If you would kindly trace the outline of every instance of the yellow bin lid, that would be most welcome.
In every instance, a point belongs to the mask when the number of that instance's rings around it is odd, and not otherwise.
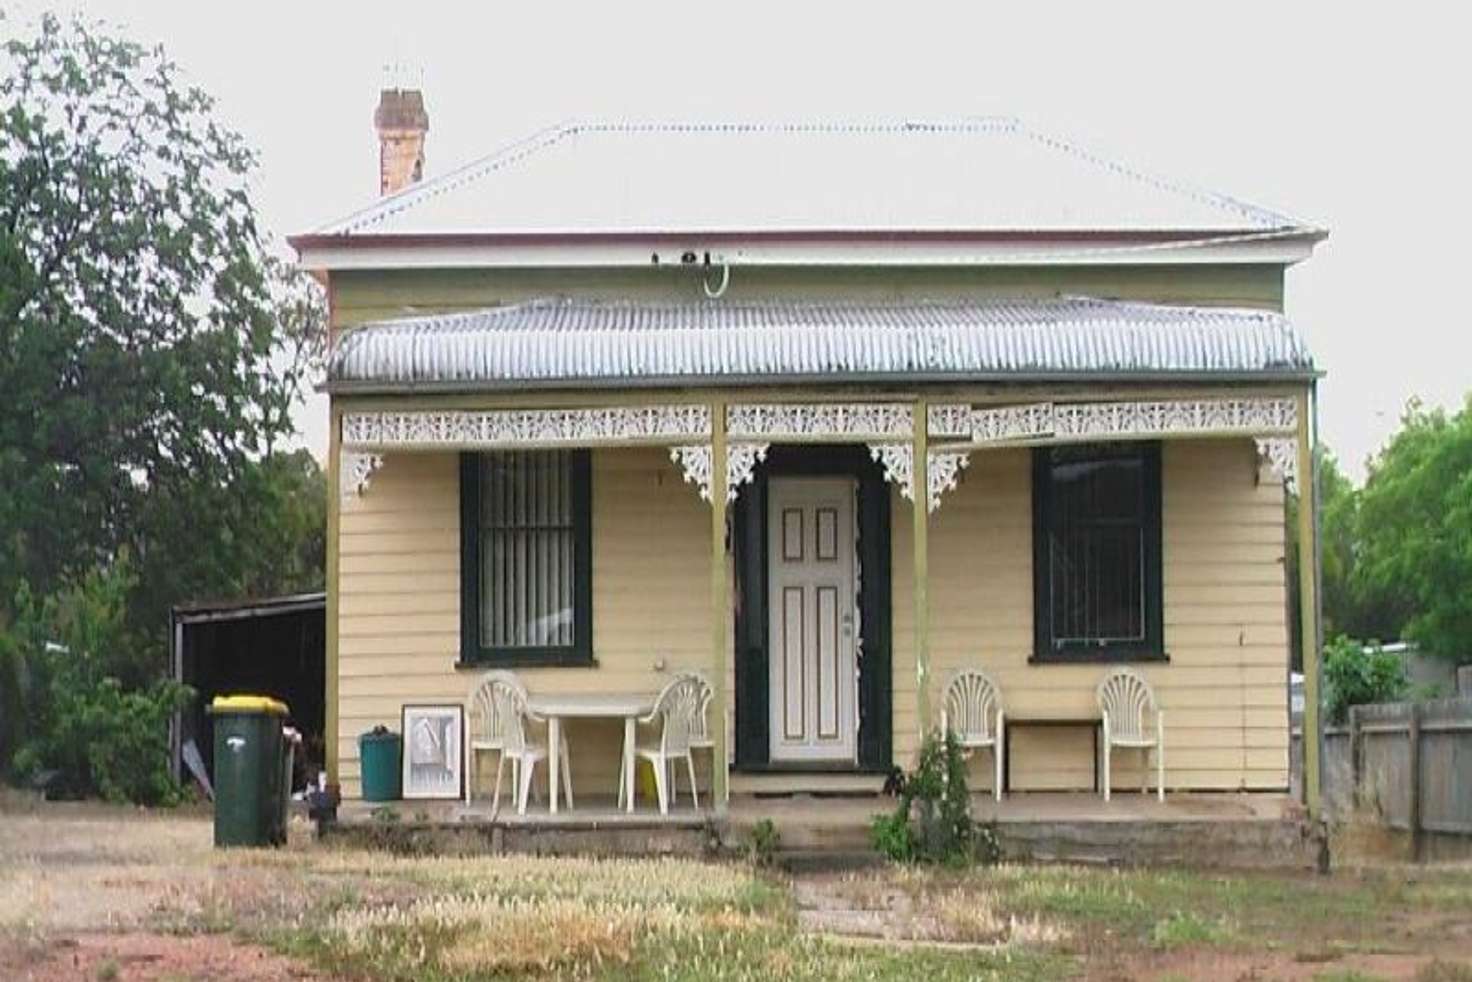
[[[216,696],[209,707],[212,714],[225,713],[259,713],[283,716],[289,715],[287,704],[268,696],[254,695],[230,695],[228,696]]]

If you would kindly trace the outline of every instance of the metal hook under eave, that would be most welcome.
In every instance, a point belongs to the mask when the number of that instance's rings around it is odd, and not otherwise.
[[[729,285],[730,279],[730,268],[729,263],[723,261],[721,279],[719,287],[713,291],[707,278],[703,278],[702,284],[705,295],[709,298],[714,299],[718,299],[724,295]]]

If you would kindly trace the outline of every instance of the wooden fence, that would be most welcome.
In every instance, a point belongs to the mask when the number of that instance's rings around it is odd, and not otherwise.
[[[1325,727],[1323,754],[1323,798],[1325,815],[1330,821],[1376,818],[1387,827],[1408,833],[1413,855],[1423,855],[1426,835],[1458,837],[1472,842],[1472,696],[1451,699],[1358,706],[1350,710],[1348,726]],[[1295,766],[1302,756],[1298,731],[1294,733]]]

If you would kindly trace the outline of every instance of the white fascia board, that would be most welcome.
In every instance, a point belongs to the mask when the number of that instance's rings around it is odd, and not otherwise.
[[[1050,243],[1042,241],[980,243],[863,241],[729,244],[714,245],[695,237],[648,242],[464,243],[443,244],[420,242],[402,245],[380,242],[346,245],[309,245],[300,250],[301,265],[308,269],[338,270],[416,268],[613,267],[650,267],[657,252],[660,268],[692,268],[679,260],[684,252],[694,252],[702,266],[707,252],[713,264],[768,266],[884,266],[1290,264],[1308,259],[1323,234],[1315,230],[1295,230],[1286,233],[1225,236],[1211,240],[1150,244],[1130,240]]]

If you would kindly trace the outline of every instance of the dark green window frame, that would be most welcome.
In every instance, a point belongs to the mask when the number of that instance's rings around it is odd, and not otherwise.
[[[481,562],[482,453],[461,453],[460,460],[461,571],[461,648],[458,666],[468,667],[594,666],[592,647],[591,451],[575,450],[570,453],[573,541],[573,639],[570,645],[497,647],[482,644],[481,578],[484,574]]]
[[[1033,450],[1033,543],[1035,647],[1031,661],[1040,664],[1149,661],[1169,661],[1163,643],[1163,576],[1160,444],[1153,442],[1094,445],[1100,457],[1132,457],[1141,463],[1141,498],[1139,505],[1142,553],[1140,567],[1143,635],[1137,639],[1074,638],[1064,639],[1054,637],[1052,538],[1060,519],[1055,508],[1053,481],[1054,447],[1038,447]],[[1088,453],[1090,446],[1066,448],[1070,454]]]

